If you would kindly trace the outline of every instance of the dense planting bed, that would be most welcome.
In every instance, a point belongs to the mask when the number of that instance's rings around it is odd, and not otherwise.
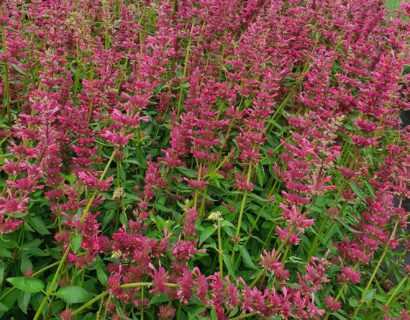
[[[87,0],[0,0],[1,61],[0,168],[0,319],[181,319],[409,319],[410,268],[405,259],[409,246],[405,202],[409,197],[409,127],[400,126],[399,112],[410,108],[409,2],[362,0],[177,0],[173,1]]]

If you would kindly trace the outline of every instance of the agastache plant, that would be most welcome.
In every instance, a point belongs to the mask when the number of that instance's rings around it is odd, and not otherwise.
[[[340,0],[213,0],[137,1],[121,0],[51,1],[0,0],[1,55],[0,162],[0,319],[236,319],[409,319],[409,279],[407,222],[409,197],[409,127],[400,122],[400,113],[410,108],[410,4],[398,1]]]

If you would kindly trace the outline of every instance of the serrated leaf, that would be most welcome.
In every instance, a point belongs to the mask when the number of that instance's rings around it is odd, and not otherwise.
[[[68,286],[60,289],[55,293],[55,295],[64,301],[69,304],[83,303],[89,300],[93,297],[96,296],[83,288],[79,286]]]
[[[75,234],[72,234],[70,242],[71,244],[72,249],[74,253],[77,253],[81,246],[82,242],[82,235],[78,233],[73,233]]]
[[[7,282],[11,283],[14,287],[22,291],[27,292],[33,293],[40,292],[44,289],[44,284],[41,280],[36,278],[18,277],[7,278]]]

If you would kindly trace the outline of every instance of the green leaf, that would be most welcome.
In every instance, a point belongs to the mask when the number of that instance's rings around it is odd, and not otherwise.
[[[257,166],[256,172],[257,174],[258,182],[260,186],[263,186],[266,181],[266,177],[265,173],[263,169],[263,167],[259,166]]]
[[[5,265],[4,263],[0,263],[0,285],[1,287],[4,277]]]
[[[223,260],[226,267],[230,276],[235,277],[236,277],[235,274],[235,270],[232,264],[229,256],[225,255],[223,255]]]
[[[59,289],[55,294],[55,295],[69,304],[82,303],[89,301],[91,298],[95,296],[95,295],[87,291],[81,287],[79,286],[69,286]]]
[[[163,212],[170,213],[173,211],[173,210],[163,205],[158,203],[154,203],[154,205],[155,209],[156,209]]]
[[[149,305],[153,305],[161,303],[168,302],[170,300],[168,296],[166,294],[162,294],[160,295],[154,295],[151,300],[150,299]]]
[[[375,295],[376,291],[375,289],[372,289],[368,290],[364,299],[365,302],[370,302],[368,301],[372,300]]]
[[[210,315],[210,319],[213,320],[217,320],[217,317],[215,309],[211,309]]]
[[[195,170],[182,167],[176,167],[177,170],[186,176],[190,178],[197,178],[197,174]]]
[[[70,243],[74,253],[77,253],[81,246],[82,242],[82,235],[78,233],[74,233],[71,237]]]
[[[216,227],[214,226],[210,226],[206,228],[201,232],[199,240],[199,246],[207,239],[216,231]]]
[[[2,303],[0,303],[0,312],[5,312],[9,310],[9,308],[5,305]]]
[[[350,297],[348,301],[350,306],[352,307],[356,307],[358,306],[358,302],[356,298],[352,297]]]
[[[21,259],[20,268],[21,272],[23,273],[27,270],[33,270],[33,266],[29,258],[24,254]]]
[[[27,314],[27,309],[31,299],[31,293],[29,292],[20,292],[20,294],[18,300],[17,300],[19,308],[20,308],[23,313]]]
[[[41,235],[46,235],[50,234],[50,233],[42,219],[38,217],[30,217],[29,222],[30,226]]]
[[[44,289],[44,284],[41,280],[36,278],[16,277],[11,277],[13,278],[8,278],[7,281],[13,285],[16,288],[22,291],[27,292],[33,293],[40,292]]]
[[[349,184],[353,191],[357,196],[363,200],[365,199],[366,195],[354,182],[350,181]]]
[[[16,71],[22,75],[26,75],[26,73],[25,73],[21,70],[20,66],[19,66],[16,64],[11,63],[11,65]]]
[[[97,277],[101,284],[105,286],[107,283],[108,277],[105,271],[105,269],[103,261],[102,261],[100,257],[97,262],[96,269]]]
[[[331,315],[333,315],[337,318],[341,320],[345,320],[348,319],[339,313],[331,313]]]
[[[247,250],[244,246],[238,246],[239,250],[240,253],[244,261],[245,265],[249,268],[253,269],[257,269],[257,268],[249,254]]]

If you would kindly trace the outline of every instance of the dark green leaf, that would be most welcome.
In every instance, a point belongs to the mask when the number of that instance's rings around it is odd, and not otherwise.
[[[29,223],[33,228],[36,231],[41,235],[45,235],[50,234],[50,233],[42,219],[38,217],[30,217],[29,222]]]
[[[200,233],[200,237],[199,246],[207,239],[216,231],[216,227],[214,226],[210,226],[206,228]]]
[[[9,308],[5,305],[2,303],[0,303],[0,312],[5,312],[9,310]]]
[[[235,277],[235,270],[232,264],[229,256],[225,255],[223,255],[223,260],[226,267],[230,276]]]
[[[0,287],[2,283],[4,278],[5,265],[4,263],[0,263]]]
[[[354,182],[350,181],[349,184],[353,191],[359,198],[363,199],[367,196],[366,195]]]
[[[18,300],[17,300],[19,308],[21,309],[23,313],[27,314],[27,309],[31,299],[31,293],[29,292],[20,292],[20,294]]]
[[[176,167],[177,170],[186,176],[192,178],[196,178],[197,176],[197,174],[195,170],[182,167]]]
[[[249,254],[247,250],[244,246],[238,246],[239,250],[240,253],[246,266],[249,268],[253,269],[257,269],[257,267],[252,260],[252,259]]]

